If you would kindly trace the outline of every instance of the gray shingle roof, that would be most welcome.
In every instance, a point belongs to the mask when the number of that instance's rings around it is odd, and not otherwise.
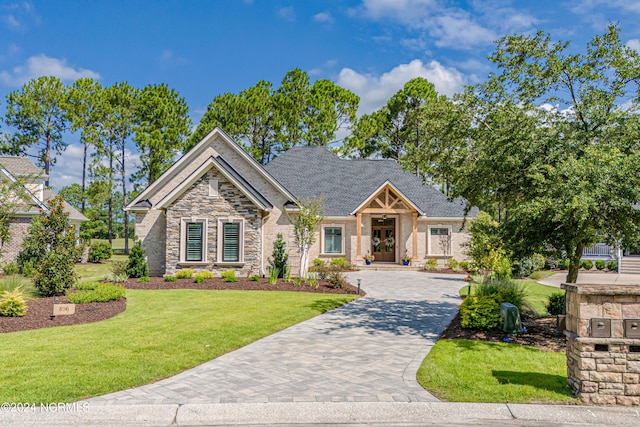
[[[88,219],[79,211],[63,199],[63,211],[69,214],[69,219],[71,220],[88,221]],[[45,189],[44,192],[44,197],[45,203],[55,197],[57,195],[53,191]]]
[[[269,173],[301,201],[322,195],[325,197],[324,207],[326,216],[348,216],[380,187],[388,180],[393,185],[428,217],[463,218],[466,201],[460,198],[450,202],[445,195],[432,187],[423,185],[419,178],[402,170],[394,160],[357,160],[341,159],[324,147],[297,147],[289,150],[265,166]],[[477,217],[477,209],[473,208],[469,213],[469,217]]]
[[[6,169],[10,173],[15,177],[31,176],[46,177],[46,176],[38,167],[25,157],[7,156],[0,156],[0,165]]]

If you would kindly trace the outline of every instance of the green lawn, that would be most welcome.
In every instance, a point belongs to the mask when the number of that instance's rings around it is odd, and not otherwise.
[[[534,280],[526,279],[515,279],[515,282],[522,283],[525,287],[527,291],[527,301],[528,305],[541,315],[546,315],[546,305],[548,300],[548,296],[556,292],[560,292],[561,289],[554,287],[540,284]],[[465,285],[460,289],[459,294],[463,297],[467,296],[468,294],[469,285]],[[474,293],[475,284],[471,284],[471,293]]]
[[[2,365],[0,372],[0,402],[67,402],[141,385],[173,375],[352,300],[356,296],[290,292],[173,290],[153,291],[127,290],[127,311],[113,318],[97,323],[1,334],[0,357]]]
[[[112,239],[112,248],[115,249],[124,249],[124,245],[125,239],[123,238],[119,238],[115,239]],[[129,238],[129,248],[132,248],[134,244],[134,239]],[[92,239],[91,241],[93,242],[100,241],[108,242],[108,239]]]
[[[113,255],[111,259],[109,260],[98,263],[89,263],[83,264],[79,263],[74,266],[76,272],[79,277],[79,282],[103,280],[107,275],[111,273],[111,262],[115,260],[120,260],[124,261],[128,259],[128,256],[124,255]]]
[[[576,403],[566,383],[566,353],[544,352],[534,348],[512,344],[464,340],[438,340],[422,364],[417,375],[418,382],[427,390],[433,393],[439,398],[447,401],[466,402],[553,403]]]

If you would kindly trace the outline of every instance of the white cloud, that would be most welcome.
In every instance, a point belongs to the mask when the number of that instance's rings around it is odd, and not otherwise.
[[[22,25],[18,19],[12,14],[10,14],[1,17],[2,21],[9,29],[16,30],[21,29]]]
[[[627,46],[630,48],[635,50],[640,53],[640,39],[631,39],[627,42]]]
[[[65,59],[52,58],[44,55],[33,56],[27,59],[24,65],[14,67],[11,72],[5,71],[0,71],[0,82],[7,86],[18,87],[30,80],[36,78],[43,76],[54,76],[68,82],[84,77],[99,79],[100,77],[99,73],[88,69],[79,68],[75,68],[68,66]]]
[[[382,19],[384,18],[397,20],[401,22],[417,24],[423,19],[429,16],[431,13],[439,8],[436,1],[430,0],[363,0],[362,6],[364,9],[365,15],[373,19]]]
[[[313,18],[316,22],[328,24],[331,24],[335,22],[335,20],[331,14],[327,12],[323,12],[316,14]]]
[[[379,76],[368,74],[361,74],[351,68],[343,68],[339,74],[337,83],[358,95],[361,99],[359,110],[359,114],[367,114],[383,106],[393,94],[402,88],[407,81],[417,77],[422,77],[432,82],[439,93],[450,96],[460,91],[466,82],[464,75],[454,68],[445,67],[437,61],[432,61],[426,64],[419,60],[414,60],[407,64],[402,64]]]
[[[296,15],[293,6],[288,6],[290,7],[284,7],[280,9],[279,8],[278,15],[284,20],[292,22],[296,20]]]
[[[158,58],[161,63],[167,64],[184,65],[190,62],[185,58],[181,56],[177,55],[170,49],[165,49]]]
[[[480,44],[488,44],[497,38],[496,33],[475,23],[463,14],[457,15],[453,15],[439,16],[429,24],[429,34],[437,39],[435,43],[437,47],[451,47],[461,49],[468,49]]]

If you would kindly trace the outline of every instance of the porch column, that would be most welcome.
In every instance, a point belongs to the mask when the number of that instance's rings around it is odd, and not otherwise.
[[[413,211],[412,216],[412,233],[413,247],[413,251],[412,260],[418,260],[418,250],[417,221],[418,213]]]
[[[362,219],[362,215],[361,213],[357,213],[356,218],[356,224],[357,232],[356,236],[357,240],[356,245],[356,259],[361,259],[361,249],[362,251],[361,244],[361,231]]]

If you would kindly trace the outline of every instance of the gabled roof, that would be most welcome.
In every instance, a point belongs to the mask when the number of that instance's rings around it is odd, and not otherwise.
[[[264,167],[300,201],[323,195],[325,199],[324,204],[325,216],[347,216],[351,214],[388,182],[402,194],[425,218],[464,218],[466,201],[460,197],[450,202],[444,194],[432,187],[423,185],[420,178],[405,171],[393,160],[341,159],[324,147],[297,147],[287,151]],[[477,208],[472,208],[467,216],[474,217],[478,214]]]
[[[294,199],[294,196],[280,183],[269,174],[264,168],[227,134],[217,126],[197,144],[186,153],[156,180],[144,190],[133,200],[126,206],[125,210],[135,210],[141,208],[140,203],[151,198],[158,189],[167,184],[182,167],[191,162],[217,137],[221,137],[233,150],[251,164],[258,173],[262,176],[287,198]],[[222,158],[217,155],[217,159]]]
[[[16,189],[24,193],[26,197],[25,203],[20,203],[19,210],[18,208],[19,213],[28,214],[35,214],[39,213],[38,208],[48,213],[49,209],[48,206],[42,201],[37,198],[34,194],[21,184],[13,174],[0,163],[0,179],[7,179],[17,185]],[[33,207],[37,207],[35,211],[31,211]],[[6,157],[1,160],[7,159]]]
[[[15,177],[21,177],[32,176],[44,179],[48,176],[34,164],[25,157],[9,156],[0,156],[0,166],[4,167],[5,169]]]
[[[269,210],[274,206],[248,182],[220,156],[216,157],[212,156],[207,159],[188,177],[184,180],[166,196],[157,203],[156,207],[161,208],[167,207],[174,201],[188,188],[205,174],[213,165],[226,178],[230,181],[248,198],[257,206],[264,210]]]

